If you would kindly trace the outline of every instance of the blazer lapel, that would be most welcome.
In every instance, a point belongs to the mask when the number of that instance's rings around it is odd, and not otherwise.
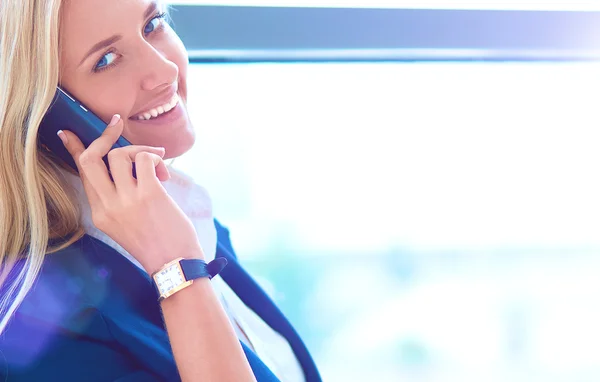
[[[262,289],[241,266],[227,244],[228,240],[223,243],[219,234],[219,239],[217,246],[216,257],[222,257],[228,259],[228,264],[220,274],[223,279],[242,301],[268,324],[272,328],[278,332],[287,339],[303,370],[307,381],[311,382],[321,381],[317,368],[305,345],[296,331],[278,308]]]

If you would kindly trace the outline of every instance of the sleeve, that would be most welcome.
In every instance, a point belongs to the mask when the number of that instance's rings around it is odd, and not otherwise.
[[[180,381],[180,379],[175,363],[169,341],[165,331],[156,327],[147,321],[138,321],[128,320],[117,322],[107,319],[107,324],[111,332],[135,359],[137,359],[145,370],[149,370],[167,381]],[[267,366],[259,359],[257,355],[242,343],[240,342],[249,363],[258,382],[280,382]],[[139,381],[134,374],[129,379],[125,379],[121,382]]]

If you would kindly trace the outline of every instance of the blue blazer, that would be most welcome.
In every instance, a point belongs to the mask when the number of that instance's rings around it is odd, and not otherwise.
[[[163,322],[156,292],[149,276],[111,247],[88,234],[67,248],[47,256],[40,274],[34,286],[0,338],[0,381],[54,381],[69,382],[116,381],[123,382],[146,381],[181,381],[178,372]],[[223,279],[249,308],[259,315],[266,323],[288,340],[304,372],[307,381],[321,381],[318,371],[307,349],[297,333],[281,312],[238,262],[229,239],[229,232],[215,220],[218,237],[216,257],[225,257],[229,263],[221,273]],[[251,350],[242,344],[244,351],[258,381],[278,381],[272,373]]]

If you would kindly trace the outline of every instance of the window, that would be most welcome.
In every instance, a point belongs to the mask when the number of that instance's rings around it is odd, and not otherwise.
[[[304,338],[326,381],[451,381],[552,381],[600,379],[600,305],[595,303],[600,286],[600,182],[596,171],[600,160],[597,105],[600,98],[600,73],[593,34],[595,12],[510,13],[517,17],[539,17],[536,30],[526,26],[534,19],[523,19],[511,29],[502,12],[481,13],[512,31],[521,29],[529,34],[486,34],[460,56],[460,46],[477,40],[466,29],[441,39],[434,24],[431,36],[417,27],[424,19],[414,20],[413,33],[400,42],[380,34],[355,45],[343,25],[327,45],[311,48],[322,34],[311,35],[301,22],[275,44],[267,35],[285,23],[281,18],[259,31],[249,27],[265,9],[207,6],[172,13],[193,61],[189,71],[190,111],[199,136],[192,151],[174,162],[210,190],[216,216],[231,229],[233,243],[244,265],[264,285]],[[196,9],[201,32],[192,36],[182,16]],[[231,30],[221,25],[235,14],[256,17]],[[441,17],[457,26],[459,21],[440,9],[421,17]],[[573,27],[549,33],[558,22],[572,23]],[[281,6],[270,10],[283,15]],[[410,10],[399,9],[392,18]],[[473,18],[473,13],[454,13]]]
[[[314,8],[308,7],[210,6],[179,5],[173,7],[171,14],[175,28],[188,49],[192,62],[204,62],[361,61],[456,61],[475,60],[518,61],[597,60],[600,56],[600,12],[566,11],[514,11],[447,9]]]
[[[260,278],[306,340],[327,380],[362,381],[430,378],[436,381],[463,380],[559,381],[600,364],[599,306],[595,303],[600,271],[600,183],[596,174],[600,159],[597,105],[600,76],[594,63],[395,63],[193,65],[190,72],[190,105],[199,135],[194,150],[175,162],[211,191],[217,216],[231,228],[233,242],[245,265]]]

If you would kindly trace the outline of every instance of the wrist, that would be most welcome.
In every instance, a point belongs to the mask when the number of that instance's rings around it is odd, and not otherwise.
[[[218,258],[208,263],[201,259],[177,258],[162,267],[151,275],[159,296],[159,302],[192,285],[194,280],[204,278],[212,279],[215,276],[227,265],[227,260],[223,258]]]
[[[150,276],[151,276],[162,268],[167,264],[178,258],[193,259],[197,259],[204,260],[205,258],[204,254],[200,246],[197,247],[188,249],[189,250],[171,251],[173,252],[166,251],[147,256],[147,258],[139,262]]]

